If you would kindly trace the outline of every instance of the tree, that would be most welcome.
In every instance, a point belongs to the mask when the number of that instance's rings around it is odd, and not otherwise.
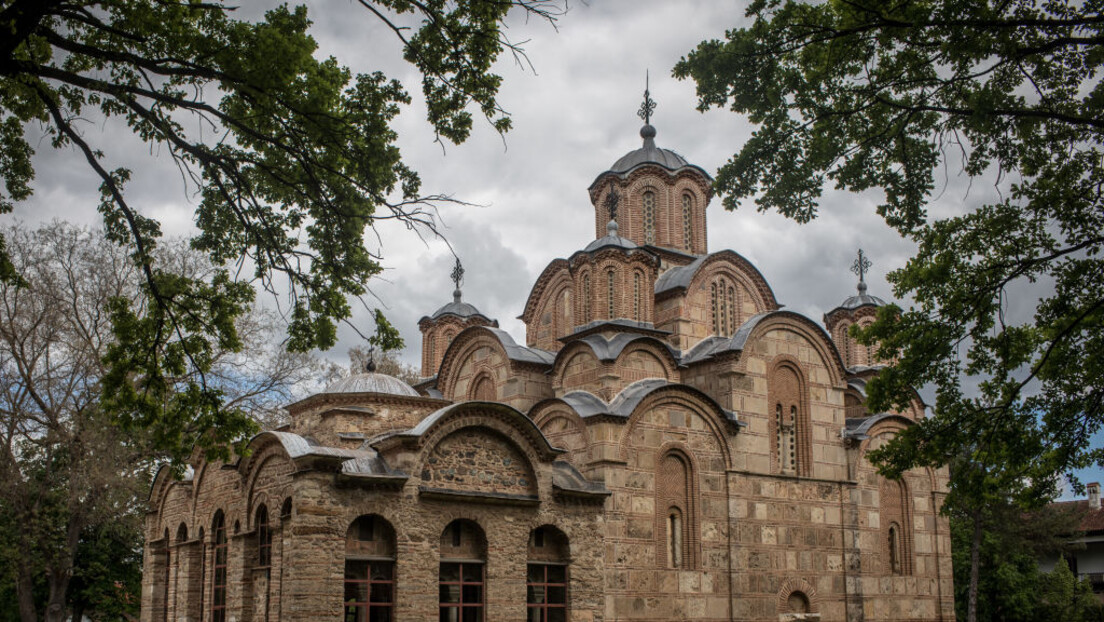
[[[106,311],[110,301],[127,300],[140,320],[153,311],[138,304],[141,272],[124,250],[97,234],[59,222],[34,231],[16,228],[3,230],[13,266],[22,277],[20,284],[0,284],[0,556],[14,581],[21,620],[64,620],[77,604],[88,614],[125,606],[119,599],[136,593],[134,582],[118,591],[112,581],[131,579],[140,572],[143,506],[154,467],[166,457],[157,430],[123,430],[101,407],[105,354],[111,350],[115,338]],[[267,410],[273,401],[291,399],[293,387],[313,375],[314,363],[310,355],[289,353],[272,345],[278,343],[272,323],[254,310],[237,317],[238,348],[213,351],[206,382],[226,397],[228,407],[249,413]],[[156,252],[158,263],[197,283],[217,277],[218,270],[180,241],[162,243]],[[195,379],[183,375],[172,379],[172,386],[189,386]],[[108,578],[96,569],[105,567],[121,570]],[[233,434],[246,434],[253,426],[236,429]],[[137,562],[139,569],[124,570]]]
[[[1087,579],[1080,580],[1073,574],[1064,558],[1059,558],[1053,570],[1045,574],[1039,588],[1042,614],[1037,620],[1061,620],[1071,622],[1092,622],[1101,618],[1101,607],[1093,593],[1091,585]]]
[[[877,208],[888,224],[918,244],[917,256],[888,276],[897,297],[916,301],[907,311],[892,305],[880,310],[877,323],[859,335],[866,344],[878,343],[882,358],[897,360],[869,385],[869,405],[875,412],[906,404],[914,387],[934,386],[937,416],[920,421],[873,455],[890,475],[919,464],[942,465],[966,452],[991,465],[999,455],[1008,477],[1049,486],[1054,475],[1104,460],[1104,451],[1088,442],[1104,420],[1104,178],[1104,85],[1097,74],[1104,58],[1104,16],[1101,1],[902,1],[842,0],[811,4],[789,0],[755,0],[748,10],[752,25],[728,32],[726,41],[705,41],[676,65],[675,75],[696,80],[701,107],[727,106],[759,125],[753,136],[717,174],[716,185],[729,209],[753,196],[760,209],[772,209],[803,222],[815,217],[824,183],[852,191],[881,189],[885,199]],[[925,212],[941,168],[997,184],[1001,197],[991,204],[969,206],[958,216],[934,219]],[[1009,291],[1037,281],[1054,284],[1034,305],[1034,316],[1024,322],[1007,317]],[[1010,430],[1021,437],[1017,451],[1004,451],[997,433]]]
[[[399,83],[379,73],[353,76],[333,58],[317,60],[305,8],[280,6],[254,22],[234,18],[234,8],[215,2],[160,0],[0,0],[0,178],[0,214],[30,195],[34,169],[27,129],[43,127],[52,147],[77,149],[101,180],[99,207],[107,240],[127,248],[142,277],[140,299],[116,300],[110,309],[117,338],[106,354],[111,370],[103,377],[104,406],[133,428],[156,428],[155,437],[183,456],[197,440],[215,456],[226,457],[246,414],[225,407],[223,396],[204,383],[215,352],[241,347],[234,321],[250,307],[255,288],[291,290],[287,347],[298,352],[335,343],[335,323],[351,316],[349,298],[361,296],[381,264],[363,243],[364,231],[380,218],[434,228],[427,204],[440,197],[421,195],[418,175],[401,161],[392,120],[410,99]],[[489,70],[501,52],[524,53],[502,33],[503,20],[512,7],[553,22],[562,10],[557,0],[358,0],[361,7],[392,29],[408,60],[422,73],[429,122],[439,137],[458,144],[470,135],[473,106],[501,133],[511,122],[495,98],[502,79]],[[101,151],[81,133],[81,118],[89,114],[122,119],[138,137],[170,155],[202,199],[194,217],[200,231],[190,242],[219,268],[213,279],[191,280],[156,262],[161,226],[126,199],[127,169],[110,167]],[[0,277],[10,283],[23,277],[0,242]],[[183,391],[172,379],[187,374],[195,381]],[[401,343],[377,334],[380,347],[394,348]]]

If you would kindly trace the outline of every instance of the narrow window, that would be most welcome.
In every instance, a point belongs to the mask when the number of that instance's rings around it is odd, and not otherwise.
[[[729,286],[727,290],[727,297],[728,319],[729,330],[728,334],[731,335],[735,333],[737,328],[736,305],[735,287]]]
[[[712,311],[713,333],[719,336],[720,332],[720,323],[718,301],[717,283],[713,283],[711,286],[711,305]]]
[[[612,269],[607,272],[607,280],[608,284],[607,293],[608,310],[607,319],[615,319],[615,274]]]
[[[533,530],[530,535],[526,582],[527,594],[527,622],[562,622],[568,619],[568,570],[569,548],[566,536],[556,528],[551,526],[542,526]]]
[[[888,531],[888,553],[890,569],[893,574],[901,574],[900,551],[899,532],[896,524],[891,524]]]
[[[688,457],[681,452],[669,451],[658,460],[656,478],[656,505],[655,540],[657,552],[657,564],[659,568],[676,569],[688,569],[697,567],[697,527],[695,506],[696,486],[691,464]]]
[[[692,252],[692,199],[689,193],[682,194],[683,237],[684,247],[688,252]]]
[[[212,529],[214,533],[213,568],[211,618],[212,622],[226,622],[226,597],[228,544],[224,516],[220,510],[216,515],[215,521]]]
[[[797,462],[796,453],[796,445],[795,440],[799,432],[798,427],[798,423],[797,410],[796,406],[790,406],[790,418],[788,450],[789,450],[789,470],[796,471]]]
[[[393,618],[395,595],[395,557],[396,545],[394,531],[386,520],[373,514],[360,517],[349,526],[346,537],[346,553],[344,583],[344,622],[390,622]]]
[[[781,404],[776,404],[776,415],[775,419],[776,439],[776,454],[780,469],[784,469],[783,458],[785,454],[784,431],[784,424]]]
[[[583,275],[583,322],[586,323],[590,321],[591,317],[591,304],[590,279],[589,274]]]
[[[729,336],[729,328],[727,320],[727,306],[725,296],[725,286],[723,281],[719,281],[717,284],[718,299],[719,305],[718,315],[720,324],[718,334],[722,336]]]
[[[258,567],[268,567],[271,563],[272,534],[269,525],[267,508],[262,504],[258,509],[256,519],[257,552],[258,551],[257,563]]]
[[[634,274],[634,280],[633,301],[634,299],[633,316],[634,320],[639,321],[641,320],[641,278],[640,273],[636,272]]]
[[[683,530],[681,514],[677,507],[672,507],[669,511],[667,521],[667,540],[668,562],[670,568],[679,569],[683,568],[682,550],[683,552],[682,534]]]
[[[441,538],[439,576],[439,622],[482,622],[484,618],[484,569],[486,550],[486,542],[481,529],[472,521],[456,520],[445,528]]]
[[[650,191],[646,191],[643,195],[643,215],[645,239],[646,244],[655,244],[655,217],[656,203],[655,194]]]
[[[436,371],[435,349],[436,335],[431,334],[427,339],[427,351],[428,349],[426,367],[423,373],[427,375],[433,375]]]

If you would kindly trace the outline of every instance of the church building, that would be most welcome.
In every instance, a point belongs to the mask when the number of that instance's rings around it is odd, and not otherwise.
[[[868,412],[864,385],[885,362],[850,337],[849,326],[870,323],[883,300],[866,293],[864,256],[856,262],[860,289],[818,321],[784,309],[763,274],[737,251],[707,248],[707,207],[712,197],[711,176],[673,151],[658,147],[646,95],[641,147],[627,153],[589,184],[596,236],[569,257],[552,259],[536,281],[521,312],[527,334],[517,339],[462,298],[459,264],[453,301],[421,319],[423,380],[415,386],[371,370],[341,380],[288,408],[291,424],[253,437],[247,455],[224,464],[195,457],[182,480],[163,470],[152,485],[147,520],[141,619],[145,622],[393,621],[492,622],[703,621],[954,621],[949,526],[938,513],[948,488],[946,471],[916,469],[897,481],[881,478],[865,456],[925,414],[919,397],[903,412]]]

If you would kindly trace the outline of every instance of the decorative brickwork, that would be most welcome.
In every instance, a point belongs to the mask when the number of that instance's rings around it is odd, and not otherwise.
[[[769,437],[773,440],[771,458],[772,469],[776,472],[806,476],[811,474],[812,455],[811,446],[811,426],[806,383],[799,363],[791,357],[782,354],[773,362],[768,380],[768,402],[773,415],[770,419]]]

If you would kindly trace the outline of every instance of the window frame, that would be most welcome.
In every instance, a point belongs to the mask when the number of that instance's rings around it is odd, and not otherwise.
[[[549,622],[549,609],[563,610],[562,620],[568,620],[570,597],[569,590],[570,578],[569,564],[564,562],[553,562],[535,561],[529,560],[526,566],[526,620],[532,620],[531,612],[535,610],[539,611],[538,622]],[[558,603],[549,602],[549,587],[563,587],[563,601]],[[544,603],[536,603],[530,600],[530,587],[539,587],[544,588]],[[551,582],[548,578],[548,571],[550,567],[563,568],[563,582]],[[542,567],[544,582],[534,583],[530,581],[532,567]]]

